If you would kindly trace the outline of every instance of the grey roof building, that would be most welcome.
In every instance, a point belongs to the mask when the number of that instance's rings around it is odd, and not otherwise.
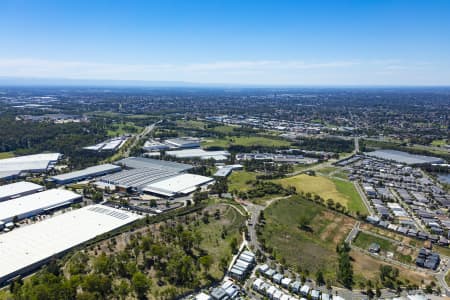
[[[110,164],[104,164],[90,167],[80,170],[58,175],[51,177],[51,181],[53,181],[58,184],[66,184],[95,177],[104,175],[120,171],[121,167],[116,165]]]

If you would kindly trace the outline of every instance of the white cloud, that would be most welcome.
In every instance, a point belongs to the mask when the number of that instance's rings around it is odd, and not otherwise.
[[[265,60],[221,61],[201,63],[169,64],[122,64],[75,61],[65,61],[29,58],[15,58],[13,59],[0,59],[0,76],[15,77],[91,79],[138,80],[161,81],[184,81],[210,83],[272,84],[407,84],[413,79],[421,78],[424,72],[432,72],[436,67],[432,64],[424,62],[413,63],[404,62],[398,59],[315,61],[289,60]],[[409,84],[421,84],[416,81]],[[389,74],[388,78],[384,78],[383,75]]]

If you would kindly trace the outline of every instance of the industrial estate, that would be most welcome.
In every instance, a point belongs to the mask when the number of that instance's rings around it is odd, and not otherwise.
[[[56,131],[65,125],[72,135],[57,134],[25,145],[3,142],[0,163],[0,255],[6,259],[0,260],[0,298],[11,299],[52,286],[65,294],[60,299],[76,299],[91,296],[100,299],[271,299],[280,300],[303,299],[364,299],[369,298],[422,299],[450,294],[450,227],[448,182],[444,178],[448,171],[449,148],[445,144],[438,146],[400,142],[412,133],[393,126],[394,134],[380,138],[367,129],[372,119],[329,119],[328,104],[324,104],[313,122],[307,112],[298,113],[304,118],[293,120],[281,111],[292,109],[284,107],[272,108],[280,114],[277,118],[263,113],[233,113],[233,100],[221,110],[230,112],[221,114],[189,107],[169,113],[147,113],[146,108],[134,113],[101,111],[73,114],[73,106],[84,107],[74,99],[58,98],[58,90],[53,90],[53,98],[19,96],[14,92],[1,97],[4,112],[1,118],[14,118],[14,126],[1,141],[14,141],[13,131],[41,130]],[[41,107],[27,107],[36,100],[46,107],[59,103],[59,115],[77,116],[83,122],[55,122],[47,113],[45,118],[22,118],[26,114],[40,115]],[[305,91],[298,90],[285,97],[295,105],[303,103]],[[433,140],[447,141],[448,130],[435,129]],[[258,105],[263,108],[273,92],[266,93]],[[359,103],[349,104],[349,110],[360,111]],[[137,109],[130,101],[130,110]],[[181,95],[179,107],[184,107]]]
[[[90,0],[0,0],[0,279],[0,300],[450,300],[450,38],[450,0],[345,0],[288,1],[160,0],[94,1]]]

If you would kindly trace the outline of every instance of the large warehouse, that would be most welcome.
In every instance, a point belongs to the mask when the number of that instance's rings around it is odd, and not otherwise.
[[[40,185],[29,182],[23,181],[19,182],[18,182],[0,186],[0,202],[20,197],[38,192],[43,191],[44,187]]]
[[[134,221],[140,218],[138,215],[124,211],[101,205],[91,205],[56,216],[31,225],[20,228],[8,233],[0,235],[0,275],[0,284],[4,284],[16,276],[29,274],[53,258],[61,256],[69,250],[90,240],[100,235],[121,227]]]
[[[0,202],[0,221],[6,223],[12,221],[16,216],[20,219],[28,218],[40,214],[59,208],[67,206],[82,200],[82,196],[70,191],[62,189],[53,189],[21,197],[6,201]]]
[[[179,172],[183,172],[192,169],[193,167],[192,165],[175,162],[147,158],[139,157],[130,157],[118,161],[115,163],[123,166],[127,168],[136,169],[148,168],[168,171]]]
[[[0,160],[0,179],[9,179],[21,176],[22,173],[38,173],[45,172],[53,168],[56,163],[60,159],[61,155],[60,153],[45,153],[41,154],[29,155],[11,158],[3,159]]]
[[[110,164],[102,164],[84,169],[51,177],[51,180],[58,184],[67,184],[73,182],[87,179],[104,175],[120,171],[121,167],[116,165]]]
[[[142,168],[138,169],[124,170],[123,171],[101,177],[99,180],[104,183],[115,186],[122,190],[127,190],[132,189],[140,191],[144,187],[153,182],[179,174],[178,172],[149,168]]]
[[[178,195],[185,195],[189,194],[193,192],[198,188],[214,181],[213,178],[197,175],[191,174],[179,174],[179,175],[155,182],[146,186],[143,190],[144,192],[160,196],[171,197]]]
[[[200,147],[200,139],[196,138],[188,137],[184,137],[180,138],[167,139],[165,142],[169,147],[174,148],[185,148],[183,149],[190,148],[196,148]]]
[[[129,169],[120,172],[104,176],[99,179],[100,182],[116,187],[120,190],[125,191],[136,191],[149,193],[160,196],[166,197],[170,197],[178,195],[184,195],[194,191],[200,186],[213,181],[213,178],[184,173],[188,170],[192,169],[192,165],[168,161],[154,159],[130,157],[119,161],[117,163]]]
[[[231,154],[227,151],[206,151],[202,149],[183,149],[185,150],[181,150],[167,151],[166,154],[167,155],[182,159],[183,158],[198,158],[204,160],[212,159],[218,161],[223,161],[227,160],[230,155]]]
[[[436,164],[445,163],[445,160],[437,157],[428,156],[411,154],[406,152],[394,150],[389,150],[378,150],[366,153],[369,156],[385,160],[392,161],[409,165],[417,165],[432,164]]]

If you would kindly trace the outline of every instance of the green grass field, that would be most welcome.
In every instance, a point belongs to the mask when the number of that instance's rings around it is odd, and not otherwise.
[[[340,170],[338,171],[332,175],[334,176],[332,177],[342,178],[340,179],[348,180],[348,175],[350,174],[346,171],[344,170]]]
[[[2,159],[11,158],[15,156],[13,153],[14,152],[0,152],[0,159]]]
[[[357,192],[354,186],[351,182],[336,179],[332,179],[322,176],[310,176],[305,174],[301,174],[297,176],[275,180],[273,181],[281,184],[284,186],[295,186],[298,191],[302,191],[305,193],[315,194],[321,196],[325,201],[330,198],[344,206],[352,212],[367,213],[367,210]]]
[[[213,131],[216,132],[226,134],[231,134],[233,131],[235,127],[231,126],[221,125],[222,126],[217,126],[212,128]]]
[[[213,139],[202,143],[202,147],[219,147],[226,148],[232,145],[251,146],[274,147],[285,147],[290,146],[290,142],[288,141],[260,136],[253,136],[249,137],[228,137],[221,139]]]
[[[285,260],[287,265],[295,267],[314,275],[317,270],[322,270],[326,278],[334,281],[337,259],[335,248],[346,236],[356,221],[352,218],[335,213],[298,196],[295,196],[290,198],[277,201],[270,205],[265,211],[266,224],[262,233],[262,238],[265,240],[266,246],[272,249],[277,260]],[[300,224],[306,224],[309,226],[310,230],[301,229]]]
[[[329,174],[338,170],[340,168],[334,167],[328,166],[330,167],[325,167],[318,169],[317,168],[317,172],[321,173],[325,175],[329,175]]]
[[[395,246],[391,241],[371,235],[363,232],[359,232],[357,236],[353,242],[354,245],[363,249],[367,250],[372,243],[376,243],[380,245],[380,250],[383,251],[394,251],[395,247]]]
[[[199,129],[201,130],[204,129],[205,125],[205,123],[201,121],[191,120],[177,120],[176,123],[178,127],[186,128]]]
[[[447,141],[445,140],[433,140],[431,144],[432,146],[441,147],[446,145],[447,143]]]
[[[257,173],[255,172],[239,171],[233,171],[231,175],[228,178],[228,185],[229,191],[234,191],[232,190],[241,191],[246,191],[250,189],[251,187],[252,186],[246,183],[251,180],[255,180],[256,178]]]
[[[138,126],[137,126],[132,122],[128,122],[124,123],[114,124],[111,129],[108,130],[108,136],[113,137],[120,136],[129,133],[136,133],[142,130],[142,127]]]
[[[357,191],[352,182],[335,179],[332,179],[332,180],[336,187],[338,192],[342,195],[343,195],[348,199],[346,205],[349,210],[355,212],[360,211],[358,212],[366,214],[368,213],[367,209],[363,203]]]

